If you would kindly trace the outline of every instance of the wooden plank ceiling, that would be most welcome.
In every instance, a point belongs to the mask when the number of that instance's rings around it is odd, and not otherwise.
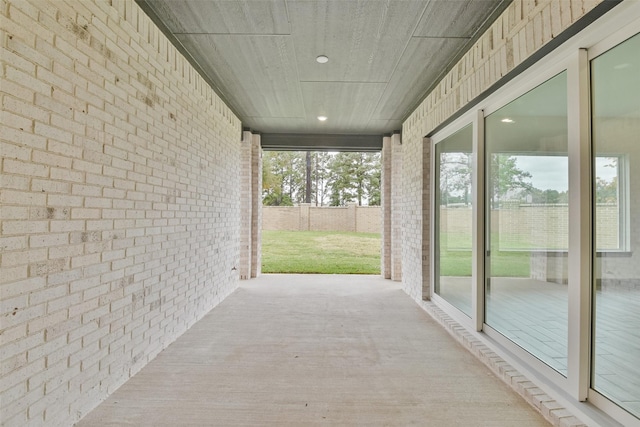
[[[314,135],[380,135],[401,129],[402,122],[457,59],[508,4],[510,0],[136,0],[196,66],[243,122],[243,126],[267,134],[302,134],[311,142]],[[326,55],[330,60],[323,65],[316,62],[317,55]],[[321,115],[329,117],[324,123],[316,118]]]

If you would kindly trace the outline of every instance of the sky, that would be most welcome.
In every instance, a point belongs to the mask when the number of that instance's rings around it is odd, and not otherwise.
[[[531,181],[533,186],[538,189],[543,190],[551,189],[563,192],[568,190],[568,158],[564,156],[515,156],[517,160],[516,166],[523,171],[528,171],[532,176]],[[608,158],[596,158],[596,176],[609,181],[616,176],[617,172],[616,168],[608,167],[604,167],[605,164],[609,163]]]
[[[517,160],[516,164],[518,168],[524,171],[528,171],[532,175],[531,180],[533,186],[538,189],[543,190],[551,189],[563,192],[568,190],[568,158],[564,156],[515,156]]]

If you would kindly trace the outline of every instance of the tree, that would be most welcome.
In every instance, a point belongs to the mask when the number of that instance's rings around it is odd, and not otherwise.
[[[595,193],[596,203],[618,203],[618,181],[617,177],[613,177],[610,182],[597,176],[596,180],[596,184]]]
[[[552,189],[541,190],[536,188],[532,188],[530,192],[531,196],[530,202],[538,204],[549,204],[568,203],[568,191],[559,191]]]
[[[329,200],[330,206],[342,206],[354,200],[353,187],[350,177],[353,172],[351,153],[337,153],[330,161],[328,165],[329,174],[328,187],[330,191]]]
[[[472,175],[472,153],[440,153],[440,166],[439,185],[441,194],[440,197],[440,203],[444,205],[451,203],[463,203],[467,206],[470,202]]]
[[[517,167],[517,157],[501,154],[493,154],[491,158],[491,166],[490,171],[491,177],[490,182],[491,190],[491,200],[493,208],[499,208],[502,201],[509,197],[513,198],[518,193],[525,191],[530,192],[533,188],[530,181],[532,176],[530,173],[522,170]]]
[[[263,157],[263,204],[268,205],[283,206],[306,202],[313,202],[319,207],[328,203],[335,206],[341,206],[354,201],[361,205],[367,203],[371,205],[380,204],[380,186],[381,170],[379,153],[340,153],[334,154],[323,152],[304,153],[300,152],[277,152],[267,151]]]
[[[299,203],[303,200],[304,194],[304,169],[300,167],[304,165],[304,159],[302,153],[292,152],[283,152],[267,151],[263,156],[263,204],[267,205],[284,206]]]
[[[312,178],[313,186],[312,190],[313,194],[313,201],[316,206],[324,206],[327,202],[327,183],[329,176],[328,166],[332,156],[326,152],[314,152],[312,156],[313,157]]]
[[[618,159],[614,157],[610,157],[608,158],[603,158],[608,162],[601,167],[608,168],[613,168],[616,172],[615,176],[612,177],[610,181],[598,176],[596,177],[595,192],[596,203],[618,203]]]
[[[276,166],[274,157],[272,152],[266,152],[263,156],[262,179],[263,204],[270,206],[283,206],[292,205],[291,200],[287,197],[285,200],[283,193],[283,179]]]
[[[544,190],[542,194],[544,199],[544,203],[547,204],[555,204],[560,203],[560,194],[557,190],[551,189],[546,189],[548,190]]]
[[[312,173],[311,152],[307,150],[305,158],[305,166],[306,164],[305,171],[306,171],[305,176],[305,203],[311,203],[312,187]]]
[[[374,159],[373,167],[371,171],[368,179],[366,185],[366,189],[368,197],[368,204],[371,206],[379,206],[381,203],[381,171],[380,156],[378,155],[377,159]]]
[[[365,200],[370,204],[375,203],[380,204],[380,179],[381,173],[379,153],[337,153],[329,163],[330,178],[328,183],[330,190],[330,204],[333,206],[343,206],[350,202],[356,202],[361,206]]]

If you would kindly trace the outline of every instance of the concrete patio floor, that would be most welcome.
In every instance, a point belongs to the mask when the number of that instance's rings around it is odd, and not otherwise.
[[[305,426],[309,425],[374,426],[549,426],[547,421],[453,338],[401,290],[399,284],[373,276],[321,275],[264,275],[257,279],[241,282],[240,288],[213,310],[80,422],[77,426]]]

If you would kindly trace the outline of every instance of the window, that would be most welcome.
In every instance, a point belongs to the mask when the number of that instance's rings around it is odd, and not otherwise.
[[[435,187],[436,191],[435,214],[436,227],[435,238],[435,278],[434,289],[436,293],[467,315],[471,317],[472,305],[472,186],[473,145],[472,125],[468,125],[459,131],[436,144],[435,149],[436,164]]]
[[[594,244],[594,316],[592,360],[592,388],[634,415],[640,417],[640,330],[640,190],[640,54],[640,34],[630,39],[597,57],[591,61],[592,111],[592,137],[595,169],[594,186]],[[612,249],[627,249],[629,253],[621,254],[607,252]],[[628,173],[628,179],[621,179]]]
[[[595,222],[597,241],[597,249],[602,252],[623,251],[629,250],[629,228],[627,222],[628,214],[627,210],[628,204],[626,188],[628,184],[627,165],[628,156],[610,153],[605,155],[595,156],[594,163],[594,171],[595,179],[594,183]]]
[[[562,72],[486,117],[485,122],[486,168],[486,211],[485,310],[485,323],[563,375],[567,373],[568,296],[567,285],[568,169],[567,72]]]
[[[495,346],[491,349],[540,375],[556,396],[565,396],[577,412],[589,406],[578,404],[586,399],[622,425],[636,425],[640,418],[640,219],[640,2],[624,2],[511,80],[470,107],[477,115],[462,115],[433,136],[433,273],[434,302],[472,334],[482,331]],[[469,181],[473,187],[473,198],[467,198]],[[585,409],[582,414],[587,419],[595,415]]]

